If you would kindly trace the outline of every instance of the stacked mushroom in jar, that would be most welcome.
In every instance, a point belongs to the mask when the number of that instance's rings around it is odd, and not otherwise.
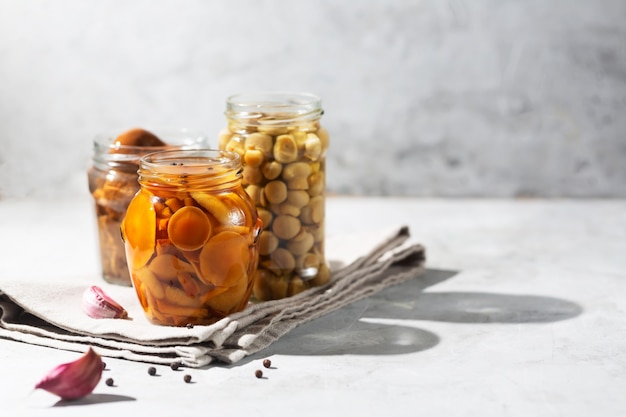
[[[325,261],[324,250],[325,186],[325,157],[329,142],[328,132],[319,124],[322,113],[320,98],[304,93],[272,93],[236,94],[228,98],[226,114],[228,127],[220,132],[219,139],[220,149],[239,153],[243,162],[243,185],[255,204],[259,215],[263,221],[263,228],[259,240],[259,262],[254,288],[254,296],[260,300],[278,299],[291,296],[309,288],[325,284],[330,278],[330,271]]]

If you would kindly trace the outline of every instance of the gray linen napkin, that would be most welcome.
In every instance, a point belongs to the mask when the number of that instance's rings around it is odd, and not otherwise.
[[[69,280],[52,280],[48,277],[9,279],[0,276],[0,337],[33,344],[81,352],[89,345],[104,356],[154,363],[167,364],[178,362],[190,367],[201,367],[215,360],[227,363],[234,363],[265,348],[297,326],[396,284],[415,277],[422,271],[425,255],[423,245],[408,242],[409,232],[408,227],[401,227],[393,230],[361,235],[331,237],[326,240],[327,256],[331,263],[332,280],[324,286],[313,288],[289,298],[250,304],[244,311],[234,314],[208,326],[180,327],[155,326],[147,321],[132,289],[97,282],[104,290],[128,310],[130,319],[92,319],[81,311],[81,296],[86,287]]]

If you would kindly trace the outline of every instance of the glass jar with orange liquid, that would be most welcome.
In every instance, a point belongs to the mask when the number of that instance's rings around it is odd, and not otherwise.
[[[138,190],[137,173],[140,158],[149,153],[170,149],[207,148],[207,137],[203,133],[187,129],[158,129],[153,132],[140,128],[133,128],[121,132],[115,131],[99,135],[94,139],[92,163],[87,172],[89,190],[93,198],[98,235],[100,265],[103,279],[109,283],[127,286],[132,286],[125,257],[124,245],[120,237],[120,226],[129,203]]]
[[[206,150],[182,150],[155,152],[140,159],[139,178],[140,189],[131,202],[122,224],[122,230],[128,266],[134,288],[148,320],[155,324],[178,326],[193,324],[209,324],[235,312],[243,310],[249,301],[258,260],[258,240],[262,225],[253,202],[243,188],[240,156],[231,151]]]

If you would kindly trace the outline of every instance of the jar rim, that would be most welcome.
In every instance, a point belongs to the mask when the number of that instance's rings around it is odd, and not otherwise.
[[[257,92],[238,93],[228,97],[226,101],[227,108],[225,113],[228,118],[240,120],[255,123],[260,123],[271,125],[288,123],[293,120],[312,119],[319,118],[323,113],[321,100],[317,95],[306,92],[272,91],[261,91]]]
[[[223,150],[206,148],[202,149],[180,149],[157,151],[142,156],[139,161],[138,180],[141,184],[160,187],[167,184],[181,186],[187,189],[197,189],[233,186],[241,180],[242,170],[240,155],[234,152]]]
[[[149,169],[161,169],[171,167],[171,170],[178,173],[185,167],[210,166],[221,166],[227,168],[238,168],[241,164],[241,160],[239,154],[230,151],[208,148],[201,148],[197,149],[178,149],[162,150],[148,153],[140,158],[140,162],[141,166]]]

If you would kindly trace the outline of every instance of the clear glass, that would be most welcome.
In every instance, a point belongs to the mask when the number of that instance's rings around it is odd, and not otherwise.
[[[156,152],[142,157],[139,172],[140,190],[131,201],[122,224],[122,232],[131,280],[147,318],[153,323],[161,325],[182,326],[190,324],[210,324],[230,314],[243,310],[248,304],[258,263],[259,237],[262,225],[251,199],[244,190],[241,181],[241,165],[239,155],[230,152],[206,149]]]
[[[325,284],[330,278],[330,272],[325,260],[324,250],[326,193],[325,188],[325,160],[329,142],[328,131],[319,123],[322,113],[321,101],[317,96],[306,93],[275,92],[262,92],[233,95],[227,99],[225,116],[229,125],[219,133],[219,148],[239,154],[243,162],[243,184],[246,191],[251,197],[263,222],[263,230],[260,236],[260,255],[253,295],[258,300],[279,299],[294,295],[311,287]]]
[[[89,190],[94,200],[98,232],[102,276],[105,281],[114,284],[130,286],[131,282],[126,261],[123,241],[120,236],[120,226],[129,203],[139,189],[138,177],[139,161],[142,156],[155,151],[179,148],[208,148],[207,135],[186,129],[155,129],[151,131],[164,143],[161,145],[141,143],[137,145],[123,145],[117,140],[125,131],[121,130],[99,135],[94,139],[92,164],[87,173]]]

